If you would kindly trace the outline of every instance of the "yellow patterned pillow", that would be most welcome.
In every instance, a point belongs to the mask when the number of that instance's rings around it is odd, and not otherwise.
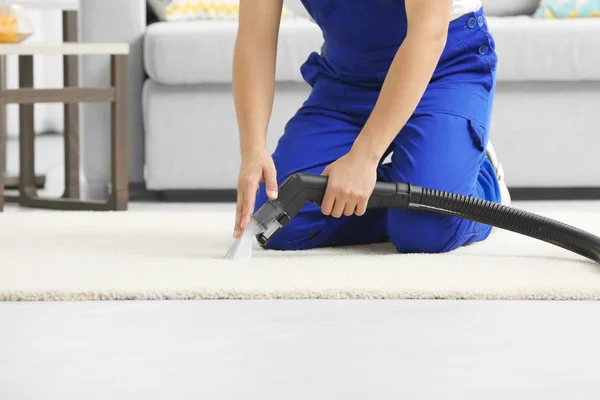
[[[539,7],[535,15],[537,18],[552,19],[580,18],[595,18],[600,17],[600,0],[541,0]]]
[[[150,5],[160,20],[167,21],[211,20],[237,20],[239,16],[239,0],[148,0]],[[282,20],[293,16],[292,12],[284,6],[282,13]]]

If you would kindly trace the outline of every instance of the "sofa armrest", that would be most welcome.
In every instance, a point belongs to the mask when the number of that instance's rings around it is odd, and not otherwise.
[[[143,39],[146,28],[146,0],[80,0],[79,29],[81,42],[122,42],[130,44],[130,52],[128,64],[128,130],[130,138],[130,158],[129,162],[130,182],[143,182],[143,141],[141,95],[145,74],[143,64]],[[106,104],[82,104],[81,110],[82,156],[83,175],[88,188],[100,188],[100,193],[108,188],[110,180],[110,106]],[[80,59],[80,84],[85,87],[108,86],[110,77],[110,58],[105,56],[85,56]]]

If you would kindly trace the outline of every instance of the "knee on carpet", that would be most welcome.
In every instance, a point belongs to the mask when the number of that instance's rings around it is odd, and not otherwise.
[[[308,249],[313,247],[311,244],[312,240],[319,232],[319,230],[315,228],[314,233],[306,232],[299,232],[288,225],[277,232],[271,237],[269,241],[264,247],[265,249],[270,250],[291,251]]]
[[[309,205],[302,211],[285,226],[275,233],[270,239],[265,248],[271,250],[303,250],[320,246],[323,241],[322,235],[327,221],[325,216],[313,205]]]
[[[421,212],[407,212],[391,211],[388,222],[388,233],[390,240],[399,253],[442,253],[454,250],[460,246],[459,230],[460,220],[454,217],[432,215]]]

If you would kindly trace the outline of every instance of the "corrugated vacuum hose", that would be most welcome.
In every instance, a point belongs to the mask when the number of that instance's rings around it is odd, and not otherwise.
[[[482,223],[521,234],[556,245],[585,257],[596,262],[600,263],[600,238],[590,233],[580,229],[552,219],[518,209],[470,197],[429,189],[419,189],[423,192],[420,201],[414,205],[411,201],[409,209],[423,210],[450,215],[473,221]]]

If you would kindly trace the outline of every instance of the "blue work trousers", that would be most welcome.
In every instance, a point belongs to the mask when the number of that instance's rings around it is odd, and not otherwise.
[[[394,139],[385,158],[391,153],[391,162],[381,162],[377,172],[379,181],[412,183],[423,187],[456,193],[496,202],[500,201],[499,185],[491,164],[485,157],[495,83],[496,59],[494,43],[482,11],[476,11],[451,22],[446,46],[428,88],[411,118]],[[311,95],[288,123],[273,155],[280,184],[293,173],[321,174],[328,165],[347,154],[372,112],[387,74],[385,63],[369,62],[369,54],[351,54],[326,43],[321,54],[313,53],[302,67],[303,76],[312,87]],[[391,241],[399,253],[438,253],[451,251],[461,246],[486,239],[492,228],[484,224],[428,212],[387,209],[372,209],[362,216],[343,216],[339,218],[324,215],[315,204],[307,204],[291,222],[272,237],[266,249],[297,250],[323,247],[346,246]],[[256,210],[267,201],[264,183],[257,194]],[[395,52],[388,49],[388,69]],[[372,57],[377,61],[386,58],[379,52]]]

